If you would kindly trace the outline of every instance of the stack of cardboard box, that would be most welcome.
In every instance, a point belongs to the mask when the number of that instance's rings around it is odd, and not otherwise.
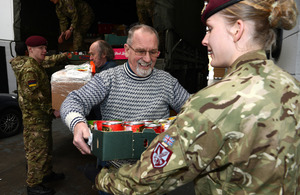
[[[86,64],[78,65],[68,65],[63,69],[56,72],[52,74],[51,79],[52,101],[52,108],[56,110],[60,110],[60,106],[67,96],[71,91],[76,90],[80,88],[88,82],[92,77],[91,69],[89,63],[84,63]]]

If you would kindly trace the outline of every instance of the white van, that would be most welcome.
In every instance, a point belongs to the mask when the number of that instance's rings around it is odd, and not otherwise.
[[[15,41],[15,32],[14,28],[14,24],[17,25],[19,19],[18,14],[14,14],[17,10],[13,11],[19,7],[13,4],[18,2],[14,2],[13,0],[0,0],[0,14],[1,12],[0,23],[1,28],[0,31],[0,69],[1,67],[0,75],[0,79],[1,83],[0,88],[0,93],[13,93],[17,88],[16,79],[13,71],[9,63],[10,59],[14,56],[16,56],[14,48],[15,46],[14,39]]]

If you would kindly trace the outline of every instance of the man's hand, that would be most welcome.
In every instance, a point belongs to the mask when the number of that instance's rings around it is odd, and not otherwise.
[[[58,110],[54,110],[53,113],[56,118],[60,118],[60,111]]]
[[[71,37],[72,33],[72,32],[69,28],[65,33],[65,40],[67,40]]]
[[[90,131],[86,123],[82,122],[79,122],[74,128],[74,133],[73,131],[74,136],[73,139],[73,143],[78,149],[82,154],[91,154],[91,152],[90,147],[86,144],[85,139],[88,139],[90,135]]]
[[[66,33],[62,32],[58,39],[58,43],[60,44],[63,43],[65,35],[65,34]]]

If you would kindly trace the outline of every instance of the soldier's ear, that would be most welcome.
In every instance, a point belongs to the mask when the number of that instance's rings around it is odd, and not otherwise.
[[[235,24],[233,26],[231,30],[231,34],[232,32],[234,42],[236,42],[240,40],[243,34],[245,29],[244,23],[245,22],[241,20],[237,20]]]
[[[28,46],[27,49],[28,54],[32,51],[32,47]]]

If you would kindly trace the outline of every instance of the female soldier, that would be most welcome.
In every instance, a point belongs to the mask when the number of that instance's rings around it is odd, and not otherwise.
[[[296,24],[297,10],[295,2],[290,0],[210,0],[202,15],[203,20],[207,25],[207,34],[203,40],[203,44],[207,46],[212,59],[211,64],[215,67],[228,67],[228,73],[221,81],[198,92],[187,101],[182,110],[168,130],[155,138],[136,164],[124,166],[117,170],[102,169],[96,178],[96,188],[115,194],[161,194],[172,190],[182,185],[194,180],[196,194],[296,194],[300,192],[299,183],[300,143],[300,83],[289,74],[281,69],[266,57],[265,50],[275,39],[274,28],[290,29]]]

